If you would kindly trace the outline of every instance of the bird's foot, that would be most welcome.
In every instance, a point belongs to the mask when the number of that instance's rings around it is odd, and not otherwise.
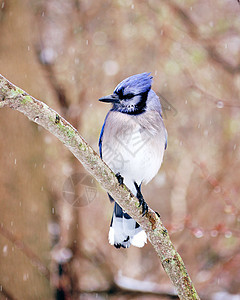
[[[139,202],[139,207],[142,206],[142,216],[144,216],[148,211],[148,206],[144,199],[139,186],[138,186],[136,182],[134,182],[135,187],[137,191],[137,193],[136,197],[138,198]]]
[[[124,179],[119,172],[115,174],[117,175],[116,176],[120,186],[121,184],[122,186]]]
[[[142,197],[141,201],[139,198],[139,206],[142,206],[142,216],[144,216],[148,211],[148,206],[144,199]]]

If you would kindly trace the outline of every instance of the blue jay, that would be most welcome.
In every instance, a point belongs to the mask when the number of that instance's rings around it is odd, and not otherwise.
[[[149,182],[157,173],[162,163],[164,151],[167,145],[167,132],[163,123],[161,106],[159,98],[151,88],[152,78],[149,73],[143,73],[128,77],[117,85],[112,95],[106,96],[98,100],[102,102],[112,103],[112,107],[106,117],[100,134],[99,143],[100,156],[115,173],[120,183],[124,183],[139,200],[139,203],[142,207],[142,213],[144,216],[149,209],[141,193],[141,184]],[[117,248],[128,248],[131,244],[138,247],[143,247],[147,240],[146,232],[115,202],[114,209],[109,232],[109,242]],[[110,200],[114,201],[110,195]]]

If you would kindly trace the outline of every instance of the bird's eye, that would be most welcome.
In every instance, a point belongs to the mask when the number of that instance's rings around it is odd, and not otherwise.
[[[125,95],[124,94],[124,90],[122,89],[115,91],[115,94],[117,94],[119,98],[120,99],[124,100],[133,98],[135,95],[133,93],[129,93]]]
[[[126,95],[124,95],[125,100],[126,99],[130,99],[134,97],[134,94],[130,93]]]
[[[118,91],[117,92],[118,97],[119,95],[119,99],[122,99],[123,97],[123,90],[122,89]]]

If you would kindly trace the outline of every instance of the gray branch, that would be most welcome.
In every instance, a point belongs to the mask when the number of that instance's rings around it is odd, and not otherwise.
[[[160,219],[153,210],[149,208],[149,211],[143,218],[141,213],[142,209],[139,206],[139,202],[137,198],[133,196],[129,189],[124,185],[119,185],[117,178],[111,169],[103,162],[99,156],[80,135],[76,129],[55,111],[42,102],[37,100],[21,89],[10,83],[7,79],[0,75],[0,108],[7,107],[19,111],[25,115],[32,121],[40,125],[58,138],[73,154],[81,163],[84,167],[119,204],[127,213],[139,223],[146,232],[149,240],[157,253],[164,269],[168,275],[176,290],[180,299],[200,299],[187,272],[181,257],[175,249],[170,239],[167,231],[163,225]]]

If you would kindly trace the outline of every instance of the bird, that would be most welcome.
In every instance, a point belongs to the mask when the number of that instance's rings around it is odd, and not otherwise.
[[[158,172],[162,163],[165,150],[167,147],[167,131],[164,125],[160,100],[156,93],[152,89],[152,78],[151,73],[144,72],[144,73],[133,75],[125,79],[118,84],[114,90],[113,94],[100,98],[99,101],[113,104],[106,116],[100,133],[99,142],[99,148],[100,156],[103,160],[112,170],[115,174],[120,184],[124,183],[139,200],[139,206],[142,206],[142,215],[144,216],[148,211],[148,206],[143,197],[141,190],[142,184],[146,184],[152,180]],[[108,237],[109,243],[117,248],[128,248],[132,245],[138,247],[143,247],[147,241],[147,237],[146,233],[136,221],[129,216],[109,194],[110,201],[114,201],[114,208]]]

